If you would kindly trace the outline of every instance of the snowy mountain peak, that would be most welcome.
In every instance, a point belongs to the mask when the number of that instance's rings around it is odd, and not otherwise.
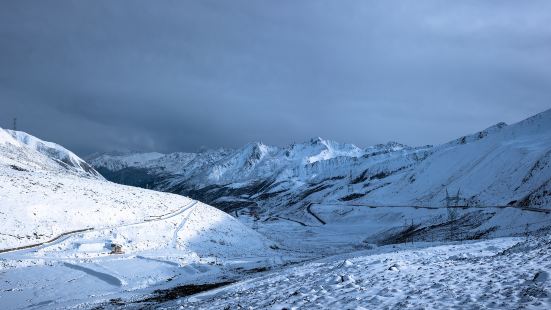
[[[312,138],[309,140],[310,144],[315,145],[326,144],[325,140],[320,137],[314,137],[316,138]]]
[[[271,149],[267,146],[259,142],[255,142],[257,143],[252,143],[245,146],[243,154],[246,158],[245,159],[245,164],[247,169],[249,169],[253,167],[267,155],[270,150]]]
[[[307,157],[307,161],[309,164],[324,160],[329,160],[338,157],[359,157],[364,155],[364,151],[358,147],[352,144],[344,144],[329,140],[324,140],[320,138],[317,138],[312,145],[315,147],[311,151],[312,155]]]
[[[43,141],[25,133],[0,129],[0,268],[2,276],[0,291],[0,309],[24,309],[36,304],[39,309],[97,308],[83,303],[91,302],[91,296],[101,296],[100,303],[114,294],[158,289],[186,281],[208,281],[222,274],[232,277],[244,271],[242,267],[258,268],[259,264],[271,266],[277,245],[229,215],[210,206],[183,196],[116,184],[105,180],[73,153],[56,144]],[[127,155],[126,160],[131,164],[152,162],[165,156],[157,153]],[[186,153],[176,153],[175,157],[186,159]],[[38,301],[28,297],[40,296]]]
[[[371,147],[366,148],[369,150],[376,149],[391,151],[397,151],[405,149],[410,148],[410,147],[404,144],[394,141],[390,141],[385,144],[378,144],[372,147]]]
[[[94,157],[90,156],[91,160],[92,160],[94,165],[99,166],[106,167],[112,170],[117,169],[119,170],[131,166],[141,166],[151,161],[159,159],[164,156],[164,154],[155,152],[141,153],[135,152],[133,153],[129,152],[124,153],[107,153]]]
[[[495,134],[504,128],[505,128],[509,125],[505,124],[507,123],[501,122],[486,128],[486,129],[470,135],[464,136],[455,140],[450,143],[455,144],[465,144],[469,143],[483,139],[489,135]]]
[[[264,150],[268,150],[269,146],[266,145],[261,142],[254,142],[246,144],[242,149],[245,150],[257,151],[256,150],[260,151]]]

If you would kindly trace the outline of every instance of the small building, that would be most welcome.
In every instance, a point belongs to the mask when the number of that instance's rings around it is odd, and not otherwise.
[[[110,254],[124,254],[124,251],[122,249],[122,245],[113,243],[112,245],[111,243],[111,250]]]

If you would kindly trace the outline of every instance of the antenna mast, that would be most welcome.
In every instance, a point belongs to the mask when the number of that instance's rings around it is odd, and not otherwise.
[[[14,118],[13,121],[13,129],[14,131],[17,130],[17,118]]]

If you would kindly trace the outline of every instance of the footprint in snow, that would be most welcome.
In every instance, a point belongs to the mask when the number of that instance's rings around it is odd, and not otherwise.
[[[549,279],[549,273],[545,271],[540,271],[536,273],[533,279],[533,281],[535,284],[542,285]]]
[[[354,277],[351,275],[340,275],[335,277],[334,282],[337,283],[352,282],[352,283],[356,281]]]
[[[396,264],[394,264],[390,266],[387,270],[392,271],[399,271],[399,266]]]

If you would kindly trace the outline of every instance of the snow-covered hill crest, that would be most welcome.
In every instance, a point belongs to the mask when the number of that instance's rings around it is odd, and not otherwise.
[[[50,142],[44,141],[26,133],[19,131],[7,130],[0,128],[0,164],[10,165],[13,169],[53,171],[89,177],[99,179],[104,179],[99,173],[86,162],[72,152],[57,144]]]

